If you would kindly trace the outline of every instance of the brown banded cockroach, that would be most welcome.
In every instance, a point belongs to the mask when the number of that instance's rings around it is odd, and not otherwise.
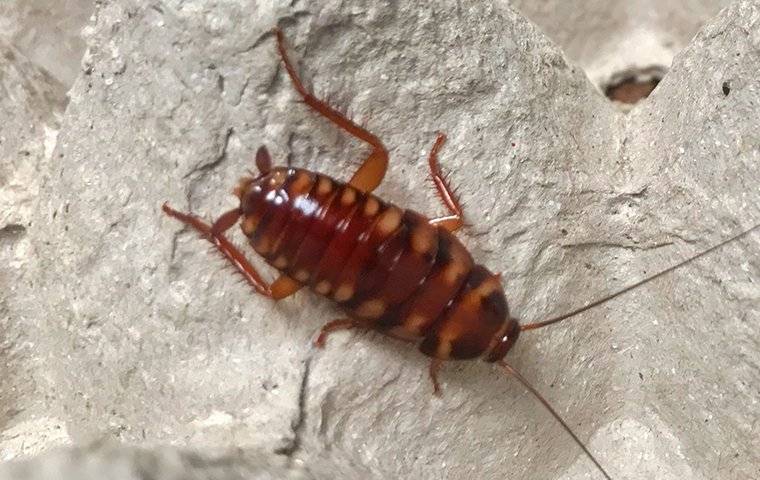
[[[277,301],[293,294],[305,285],[338,303],[350,317],[329,322],[321,330],[314,344],[322,348],[329,332],[350,328],[370,329],[417,343],[422,353],[432,358],[429,369],[435,394],[441,390],[436,375],[443,361],[479,359],[495,364],[520,381],[559,422],[607,479],[611,478],[553,408],[526,379],[503,359],[522,332],[554,324],[597,306],[668,273],[758,229],[760,224],[677,264],[585,306],[552,319],[521,325],[510,314],[499,275],[476,263],[464,245],[452,234],[464,225],[463,209],[440,169],[437,156],[446,139],[439,132],[428,158],[431,180],[450,215],[431,219],[411,210],[399,208],[371,194],[381,182],[387,169],[388,154],[380,139],[305,89],[287,54],[283,33],[276,27],[277,47],[288,76],[304,102],[334,125],[371,146],[373,150],[346,184],[303,168],[273,167],[267,148],[261,147],[255,156],[259,174],[243,177],[234,191],[240,202],[239,207],[227,212],[211,225],[192,215],[163,206],[164,212],[193,228],[217,248],[258,293]],[[238,222],[254,250],[282,274],[269,285],[240,251],[224,236],[225,232]]]

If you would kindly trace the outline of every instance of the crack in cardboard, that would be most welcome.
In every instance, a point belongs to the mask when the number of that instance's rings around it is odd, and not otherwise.
[[[219,152],[212,161],[198,165],[188,172],[181,178],[186,179],[196,173],[200,173],[202,178],[204,173],[212,170],[221,164],[225,160],[227,159],[227,149],[228,149],[230,140],[234,132],[233,127],[228,127],[225,132]]]
[[[292,466],[295,456],[301,448],[302,436],[304,430],[307,417],[306,408],[306,402],[309,384],[309,379],[313,357],[309,355],[304,362],[304,368],[298,396],[298,413],[292,426],[293,436],[284,446],[275,450],[275,453],[288,457],[288,463]]]
[[[591,248],[600,249],[623,249],[633,251],[648,251],[666,247],[674,244],[673,240],[650,245],[635,245],[623,244],[608,242],[582,242],[576,243],[560,244],[561,249],[587,249]]]

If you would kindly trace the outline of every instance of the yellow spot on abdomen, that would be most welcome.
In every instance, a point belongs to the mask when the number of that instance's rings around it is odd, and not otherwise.
[[[318,182],[317,189],[317,194],[324,196],[332,190],[332,182],[326,177],[320,177]]]
[[[283,256],[279,256],[274,260],[273,265],[276,268],[280,269],[284,269],[287,265],[287,259]]]
[[[261,255],[266,255],[270,253],[271,245],[271,241],[265,236],[267,235],[263,235],[256,244],[254,249]]]
[[[376,214],[379,210],[380,205],[378,200],[373,197],[368,197],[365,202],[364,209],[364,216],[372,216]]]
[[[386,307],[384,302],[376,299],[377,300],[370,300],[363,303],[355,310],[356,315],[366,318],[376,318],[381,316],[385,311]]]
[[[334,295],[334,299],[339,302],[344,302],[348,300],[352,297],[354,293],[354,289],[351,285],[347,284],[343,284],[337,288]]]
[[[341,204],[345,206],[351,205],[355,202],[356,198],[356,191],[350,187],[346,186],[343,193],[341,197]]]
[[[434,239],[434,230],[426,225],[416,227],[412,233],[411,244],[415,252],[422,254],[429,252],[432,248]]]
[[[427,318],[420,314],[411,314],[404,322],[404,328],[410,332],[413,332],[418,335],[421,334],[422,329],[428,322]]]
[[[315,287],[315,291],[320,294],[322,295],[326,295],[329,293],[330,289],[330,284],[328,281],[324,280],[318,283]]]
[[[390,207],[380,216],[376,227],[381,234],[387,235],[395,231],[401,223],[401,211],[395,207]]]
[[[247,214],[241,224],[241,228],[246,236],[251,236],[253,235],[260,220],[259,217],[251,214]]]
[[[289,192],[291,196],[295,196],[300,195],[307,193],[310,188],[311,184],[311,180],[308,174],[304,172],[299,172],[296,178],[291,184],[289,188]]]
[[[498,275],[494,275],[482,282],[474,292],[482,298],[486,297],[495,291],[500,290],[501,286]]]
[[[438,345],[436,351],[436,357],[440,359],[449,359],[452,347],[451,342],[447,339],[439,338]]]
[[[455,259],[452,259],[445,269],[444,276],[445,281],[449,284],[454,284],[465,272],[464,265]]]

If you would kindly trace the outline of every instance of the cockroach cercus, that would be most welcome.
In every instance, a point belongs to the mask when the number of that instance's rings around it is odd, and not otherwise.
[[[388,165],[388,152],[378,138],[311,93],[303,85],[287,54],[282,30],[274,28],[278,51],[288,76],[305,103],[340,129],[370,145],[373,150],[346,184],[325,175],[299,168],[273,167],[267,149],[261,146],[255,157],[259,175],[243,177],[234,191],[240,202],[239,207],[225,213],[211,225],[190,214],[181,213],[164,204],[164,212],[196,230],[201,236],[210,241],[258,293],[277,301],[293,294],[305,285],[338,303],[349,316],[324,325],[314,343],[322,348],[329,332],[352,328],[371,329],[417,343],[422,353],[432,358],[429,371],[436,395],[440,390],[436,372],[444,361],[480,358],[498,366],[519,380],[552,414],[607,479],[611,477],[543,397],[504,358],[523,331],[536,329],[565,320],[617,297],[760,228],[756,226],[671,267],[576,310],[546,321],[521,325],[510,315],[499,275],[478,264],[453,233],[464,224],[462,207],[440,170],[437,155],[446,138],[439,133],[427,159],[432,180],[449,216],[430,219],[410,209],[402,209],[371,194],[382,181]],[[253,249],[282,274],[269,285],[241,252],[223,234],[239,221]]]

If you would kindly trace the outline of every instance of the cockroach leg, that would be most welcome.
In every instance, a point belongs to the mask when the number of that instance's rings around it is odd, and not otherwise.
[[[276,27],[274,31],[276,35],[278,50],[286,70],[295,88],[306,104],[337,126],[353,136],[369,144],[373,149],[371,153],[362,163],[349,182],[351,186],[363,192],[371,192],[380,184],[386,172],[388,161],[388,152],[378,137],[358,125],[324,101],[317,98],[308,90],[304,86],[286,52],[284,34],[280,28]]]
[[[299,282],[286,275],[282,274],[271,284],[270,289],[271,295],[273,299],[278,300],[285,298],[295,293],[301,289],[303,285]]]
[[[346,330],[356,328],[359,324],[356,320],[348,319],[338,319],[329,322],[322,327],[318,336],[314,341],[314,345],[318,348],[324,348],[327,337],[333,332],[341,330]]]
[[[165,213],[196,230],[201,236],[213,244],[259,294],[272,298],[272,294],[269,287],[243,254],[224,236],[223,232],[231,227],[240,215],[237,210],[225,213],[212,227],[199,218],[193,215],[180,212],[173,209],[166,203],[161,207]]]
[[[440,397],[441,395],[441,391],[440,384],[438,378],[438,373],[440,369],[444,362],[444,360],[436,358],[433,358],[430,363],[429,370],[429,375],[433,385],[433,395]]]
[[[384,177],[387,168],[388,160],[387,152],[383,149],[374,151],[365,159],[349,181],[348,184],[360,191],[368,193],[373,191],[382,181]]]
[[[451,188],[441,171],[438,161],[438,153],[445,142],[446,136],[442,133],[438,133],[436,140],[430,152],[428,160],[430,170],[431,178],[436,188],[438,195],[451,214],[429,220],[431,224],[440,226],[453,233],[464,225],[464,216],[462,207],[455,193]]]

